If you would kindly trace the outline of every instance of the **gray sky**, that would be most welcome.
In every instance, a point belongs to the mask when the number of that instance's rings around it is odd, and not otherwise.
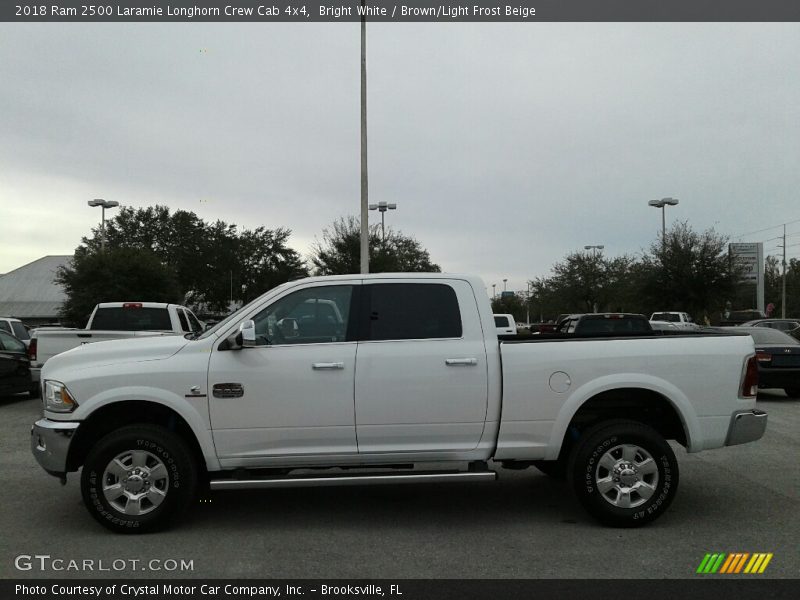
[[[445,271],[477,273],[490,285],[508,277],[508,289],[524,289],[526,279],[545,274],[556,260],[588,244],[605,244],[607,254],[635,253],[650,245],[660,231],[661,212],[647,206],[647,200],[671,195],[681,200],[666,216],[734,236],[800,218],[800,24],[486,24],[370,24],[368,36],[370,200],[396,202],[399,210],[387,214],[387,223],[419,239]],[[70,254],[101,216],[85,202],[98,196],[136,207],[160,203],[249,227],[292,228],[292,246],[303,254],[333,219],[359,211],[359,37],[357,24],[4,24],[0,24],[0,195],[0,274],[47,254]],[[745,237],[742,241],[765,240],[781,232],[773,229]],[[800,245],[789,249],[789,256],[800,256]],[[800,223],[793,223],[788,232],[800,234]]]

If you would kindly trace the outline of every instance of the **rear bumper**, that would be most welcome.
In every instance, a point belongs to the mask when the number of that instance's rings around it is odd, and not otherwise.
[[[41,368],[41,367],[31,367],[30,369],[31,381],[38,384],[40,382]]]
[[[76,422],[67,422],[53,421],[44,418],[35,422],[31,429],[31,449],[34,456],[42,468],[50,474],[59,477],[65,477],[67,460],[70,444],[74,434],[80,424]]]
[[[766,429],[767,421],[767,413],[757,409],[738,411],[732,415],[725,444],[727,446],[748,443],[760,439],[763,435]]]
[[[800,387],[800,369],[794,368],[783,369],[759,370],[758,383],[759,388],[766,389],[773,388]]]

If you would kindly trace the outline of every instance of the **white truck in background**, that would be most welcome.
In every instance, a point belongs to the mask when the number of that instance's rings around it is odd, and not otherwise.
[[[664,312],[654,312],[650,317],[650,321],[671,322],[679,329],[684,330],[696,330],[701,327],[697,324],[696,324],[688,313],[675,311],[668,311]]]
[[[751,442],[763,436],[768,416],[756,408],[758,368],[751,336],[728,331],[662,336],[649,331],[589,335],[560,333],[510,341],[498,341],[490,301],[480,278],[447,274],[382,274],[311,277],[275,287],[201,335],[134,339],[81,346],[49,359],[42,372],[44,415],[31,428],[31,451],[44,470],[66,482],[67,473],[81,470],[80,483],[85,507],[97,521],[113,531],[134,533],[162,528],[189,511],[199,490],[495,480],[498,468],[524,469],[532,465],[548,474],[568,477],[579,501],[591,515],[611,526],[632,527],[649,523],[665,511],[678,490],[679,464],[668,439],[694,452]],[[681,484],[692,488],[693,498],[714,496],[705,478],[697,474]]]
[[[175,304],[148,302],[108,302],[96,305],[85,328],[83,329],[55,327],[43,327],[33,330],[28,347],[28,354],[31,361],[31,377],[34,382],[39,382],[42,366],[53,356],[82,345],[99,342],[137,337],[172,335],[182,335],[188,333],[202,333],[204,326],[187,307]]]

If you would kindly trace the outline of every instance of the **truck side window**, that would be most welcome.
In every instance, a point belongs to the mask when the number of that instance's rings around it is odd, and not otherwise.
[[[5,331],[9,333],[11,333],[11,328],[9,324],[5,321],[0,321],[0,330]]]
[[[307,288],[293,293],[275,302],[254,317],[257,345],[276,345],[341,342],[348,341],[348,326],[353,287],[348,284],[338,286],[323,286]]]
[[[365,285],[367,313],[363,330],[363,340],[387,340],[449,338],[458,338],[462,336],[462,325],[458,301],[453,287],[443,284],[391,283]]]
[[[178,309],[177,312],[180,324],[181,330],[185,332],[191,331],[189,327],[187,319],[185,313],[182,309]]]

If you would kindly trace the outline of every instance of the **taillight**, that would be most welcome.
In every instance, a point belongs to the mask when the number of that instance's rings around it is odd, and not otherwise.
[[[27,353],[30,361],[36,362],[37,358],[37,338],[31,338],[27,349]]]
[[[772,355],[768,353],[764,352],[757,352],[756,354],[756,358],[759,363],[767,363],[771,362],[772,358]]]
[[[739,395],[742,398],[754,398],[757,396],[758,382],[758,361],[756,356],[752,356],[748,358],[745,368]]]
[[[142,303],[136,302],[130,302],[126,303],[123,303],[123,308],[142,308]]]

